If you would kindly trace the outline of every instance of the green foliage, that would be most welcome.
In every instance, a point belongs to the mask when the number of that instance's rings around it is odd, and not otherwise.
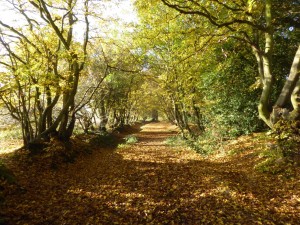
[[[19,126],[15,126],[15,125],[10,126],[8,125],[5,129],[1,128],[0,131],[0,140],[14,139],[18,139],[22,138],[22,133]]]
[[[131,146],[129,144],[121,143],[123,144],[118,144],[117,148],[120,149],[128,148]]]
[[[264,160],[256,165],[255,168],[256,169],[261,172],[265,172],[275,174],[277,174],[283,171],[285,162],[284,161],[282,152],[278,147],[278,146],[271,144],[271,145],[264,149],[262,151],[259,155],[259,157],[264,159]]]
[[[125,139],[124,137],[125,143],[131,145],[129,144],[134,144],[138,142],[138,138],[134,135],[128,135],[130,136],[126,136]]]
[[[292,161],[286,158],[282,150],[278,145],[273,145],[273,144],[263,150],[259,155],[260,158],[263,158],[263,161],[262,161],[255,166],[255,169],[263,173],[278,174],[284,175],[286,178],[290,178],[294,176],[296,164]]]
[[[116,139],[112,134],[108,133],[105,133],[101,134],[92,136],[92,138],[88,140],[88,143],[93,147],[112,147],[112,148],[116,147],[117,140]]]
[[[215,128],[214,130],[210,129],[212,130],[208,130],[202,134],[203,135],[197,137],[196,140],[191,139],[189,142],[189,145],[197,152],[204,156],[207,156],[214,153],[223,143],[223,140],[224,134],[221,133],[217,134]]]
[[[291,160],[296,162],[300,160],[300,122],[296,121],[280,120],[275,124],[273,134],[274,134],[278,144],[279,149],[282,151],[283,156]]]
[[[121,148],[128,148],[132,145],[138,142],[138,138],[134,135],[129,135],[127,136],[122,139],[126,142],[124,143],[118,144],[118,146],[116,147]]]
[[[205,112],[208,133],[213,133],[217,132],[219,136],[223,136],[223,138],[231,138],[263,129],[263,123],[259,120],[257,110],[257,103],[259,95],[259,90],[250,88],[256,81],[256,73],[255,60],[243,46],[239,45],[234,46],[232,42],[225,43],[214,51],[215,55],[211,60],[212,60],[210,69],[205,71],[202,76],[202,81],[199,85],[199,88],[203,89],[206,94],[205,99],[208,103]],[[234,52],[234,54],[229,54],[229,52]],[[216,64],[216,60],[220,62]]]
[[[85,131],[81,128],[83,127],[77,126],[75,126],[73,133],[75,136],[78,135],[85,133],[83,132]]]
[[[178,135],[176,136],[172,136],[167,138],[164,142],[166,145],[175,147],[180,146],[185,146],[187,145],[186,140],[187,139],[181,138],[183,137]]]
[[[183,138],[182,136],[176,135],[178,136],[173,136],[166,139],[164,143],[169,146],[176,147],[187,147],[195,151],[203,156],[206,156],[212,153],[217,148],[218,144],[219,143],[215,140],[209,139],[210,136],[202,135],[196,138],[188,137]]]
[[[268,144],[266,148],[262,150],[262,151],[259,155],[260,158],[263,158],[263,161],[256,165],[256,169],[262,172],[265,172],[273,174],[283,174],[288,177],[293,176],[293,172],[296,170],[292,167],[299,166],[300,158],[300,138],[299,125],[300,125],[298,121],[294,121],[280,120],[275,125],[273,130],[270,135],[275,138],[277,144]]]

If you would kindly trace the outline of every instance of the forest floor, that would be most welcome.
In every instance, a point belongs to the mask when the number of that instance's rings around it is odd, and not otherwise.
[[[143,126],[141,131],[135,134],[138,140],[135,144],[127,145],[117,148],[102,148],[95,150],[89,155],[82,155],[74,162],[55,169],[45,168],[43,163],[16,163],[19,158],[4,159],[17,178],[19,188],[6,192],[5,201],[0,212],[0,217],[5,218],[4,224],[36,224],[51,225],[76,224],[80,225],[93,224],[218,224],[299,224],[300,218],[300,174],[298,168],[290,175],[279,174],[275,175],[258,172],[254,168],[260,159],[255,153],[255,149],[250,147],[249,140],[237,140],[233,145],[247,149],[241,153],[222,157],[205,158],[191,150],[181,147],[170,147],[164,143],[167,138],[175,135],[174,127],[166,123],[150,123]]]

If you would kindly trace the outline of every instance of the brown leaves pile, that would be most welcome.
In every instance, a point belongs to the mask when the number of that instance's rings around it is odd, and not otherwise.
[[[242,153],[225,159],[220,158],[212,160],[204,159],[193,151],[185,149],[168,147],[163,144],[164,140],[171,135],[168,124],[160,123],[153,123],[145,126],[142,132],[137,134],[139,142],[129,147],[114,150],[106,149],[100,149],[89,155],[82,155],[72,164],[66,164],[54,170],[42,166],[37,163],[31,164],[12,162],[8,165],[14,172],[23,191],[17,189],[5,196],[6,200],[0,212],[0,217],[6,218],[6,224],[297,224],[300,220],[300,172],[296,171],[295,176],[290,178],[259,173],[252,168],[257,159],[251,155],[254,149]]]

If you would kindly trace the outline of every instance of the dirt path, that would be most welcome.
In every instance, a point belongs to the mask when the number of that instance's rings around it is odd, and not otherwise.
[[[173,135],[169,124],[161,123],[152,123],[144,126],[141,132],[136,135],[140,141],[128,148],[119,148],[114,151],[101,149],[88,156],[79,159],[75,163],[56,171],[43,171],[33,167],[26,168],[22,171],[15,171],[21,186],[25,187],[26,191],[13,193],[7,198],[3,212],[8,218],[9,224],[95,224],[262,224],[297,224],[300,220],[299,182],[295,181],[291,182],[279,178],[256,174],[250,171],[251,157],[229,161],[210,161],[189,150],[169,147],[164,144],[165,139]]]

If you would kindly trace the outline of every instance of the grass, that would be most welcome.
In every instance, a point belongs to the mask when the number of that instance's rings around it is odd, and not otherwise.
[[[138,142],[138,138],[134,135],[129,135],[124,138],[124,139],[126,142],[126,144],[134,144]]]
[[[22,147],[23,143],[22,138],[22,133],[20,127],[15,125],[11,125],[4,128],[0,128],[0,155],[2,154],[6,154],[12,152],[17,149],[21,147]]]
[[[283,175],[287,178],[293,178],[297,164],[290,161],[286,158],[285,158],[280,150],[266,150],[259,155],[264,158],[264,160],[255,165],[255,169],[260,172],[265,173],[273,174],[274,175],[279,174]]]
[[[22,132],[20,127],[16,125],[10,125],[12,126],[8,126],[4,128],[0,128],[0,140],[11,139],[9,140],[21,139],[22,137]]]
[[[187,144],[186,145],[186,140],[185,140],[180,136],[170,136],[172,137],[168,137],[165,141],[164,143],[169,146],[175,147],[178,146],[186,146]]]
[[[134,144],[138,142],[138,138],[134,135],[129,135],[123,138],[125,141],[125,143],[122,143],[118,145],[118,148],[127,148]]]

